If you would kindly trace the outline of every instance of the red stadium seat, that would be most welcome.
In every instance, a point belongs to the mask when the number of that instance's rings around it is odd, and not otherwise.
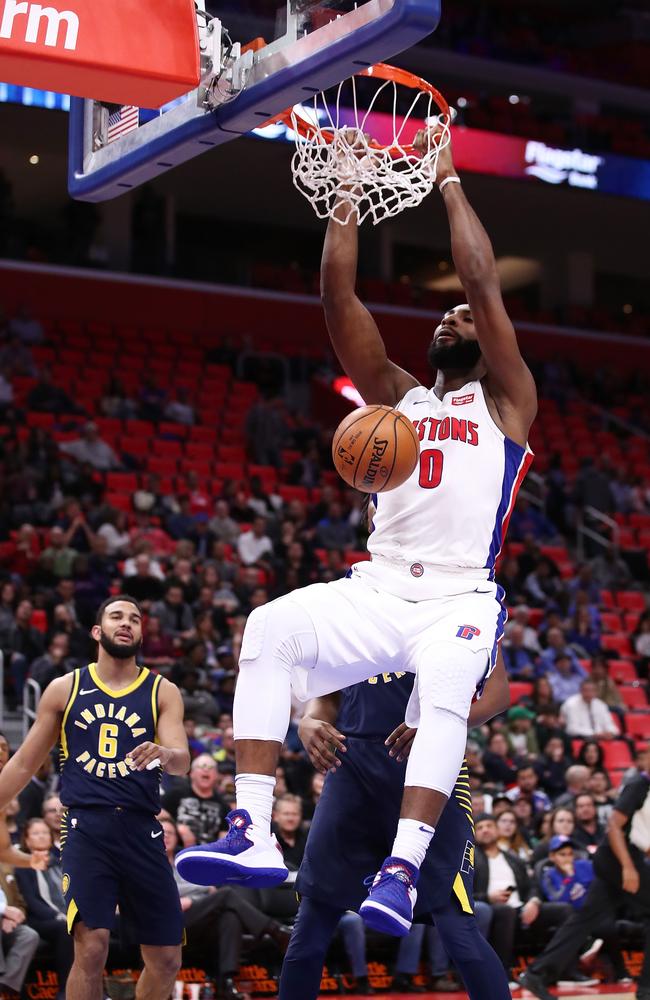
[[[149,456],[151,452],[151,442],[149,438],[136,436],[131,436],[123,434],[120,439],[120,451],[136,458],[144,458]]]
[[[216,442],[217,437],[214,428],[203,426],[191,426],[189,429],[189,440],[193,442],[205,442],[209,443]]]
[[[627,612],[624,616],[624,626],[626,631],[630,632],[634,632],[637,627],[640,617],[641,612]],[[650,538],[647,545],[650,550]]]
[[[604,765],[608,770],[613,767],[627,767],[631,765],[632,761],[629,745],[624,741],[620,740],[615,740],[611,741],[602,741],[600,745],[603,751],[604,759]]]
[[[532,695],[533,685],[531,682],[511,681],[509,685],[511,704],[514,705],[518,704],[523,698]]]
[[[627,708],[632,709],[646,710],[650,709],[645,691],[641,686],[621,685],[619,690]]]
[[[600,595],[600,600],[603,607],[610,608],[614,608],[615,604],[614,597],[611,591],[607,590],[601,590]]]
[[[155,454],[162,457],[173,458],[180,458],[183,453],[183,447],[182,443],[178,441],[158,438],[153,440],[152,445],[152,449]]]
[[[214,469],[215,474],[218,478],[225,479],[231,479],[240,480],[245,479],[245,468],[243,463],[231,462],[216,462]]]
[[[29,427],[49,429],[54,426],[56,419],[55,415],[50,413],[30,412],[26,415],[26,422]]]
[[[620,632],[621,628],[621,620],[619,614],[615,612],[602,612],[600,618],[603,629],[608,632]]]
[[[185,446],[185,455],[187,459],[204,462],[212,462],[214,458],[214,452],[213,447],[210,443],[192,442],[188,442]],[[220,453],[220,459],[227,460]],[[238,457],[230,456],[236,461]]]
[[[107,505],[115,509],[127,512],[131,512],[133,508],[132,505],[132,498],[131,494],[115,493],[106,493],[104,498]]]
[[[183,440],[187,437],[188,427],[185,425],[168,421],[159,422],[158,429],[159,434],[166,437],[182,439]]]
[[[174,476],[177,472],[177,460],[172,457],[151,456],[148,460],[148,470],[152,473],[162,476]]]
[[[637,681],[638,677],[633,663],[627,660],[609,660],[609,673],[613,680],[618,683],[632,683]]]
[[[219,444],[217,451],[217,457],[220,462],[239,462],[244,463],[246,460],[246,453],[245,448],[241,445],[229,445]],[[275,473],[274,467],[257,466],[254,468],[271,468]]]
[[[125,433],[131,435],[152,438],[155,434],[155,425],[150,421],[131,419],[125,420]]]
[[[305,503],[307,503],[309,499],[309,492],[307,488],[302,486],[281,485],[276,489],[280,497],[287,502],[295,500]]]
[[[626,713],[625,718],[626,731],[628,735],[645,740],[650,739],[650,712],[646,713]]]
[[[620,591],[617,595],[617,606],[627,611],[636,611],[643,612],[646,608],[646,603],[643,593],[635,591]]]
[[[616,652],[620,657],[632,656],[632,651],[628,637],[625,634],[619,633],[620,634],[606,635],[601,636],[601,645],[603,650],[610,650]]]
[[[109,492],[122,492],[126,493],[133,492],[138,489],[138,477],[136,473],[110,472],[106,476],[106,487]]]

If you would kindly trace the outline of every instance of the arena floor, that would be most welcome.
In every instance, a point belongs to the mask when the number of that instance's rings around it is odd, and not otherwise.
[[[550,990],[563,1000],[584,1000],[588,997],[598,997],[598,1000],[634,1000],[636,992],[634,987],[624,986],[619,987],[611,984],[605,984],[599,987],[579,989],[574,987],[570,989]],[[428,992],[424,994],[400,994],[375,992],[375,997],[385,997],[389,1000],[409,1000],[416,995],[432,998],[452,998],[452,1000],[466,1000],[466,992],[446,993]],[[514,1000],[534,1000],[532,993],[522,989],[513,991]],[[362,996],[354,995],[348,995],[348,1000],[363,1000]],[[321,1000],[328,1000],[324,996]]]

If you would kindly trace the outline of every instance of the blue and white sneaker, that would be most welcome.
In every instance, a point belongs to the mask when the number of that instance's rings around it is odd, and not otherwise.
[[[281,850],[273,833],[266,835],[253,827],[250,815],[245,809],[231,811],[227,817],[229,831],[225,838],[210,844],[198,845],[184,849],[175,858],[176,867],[180,875],[190,883],[201,885],[241,884],[250,888],[264,888],[276,886],[284,882],[288,875]]]
[[[415,867],[405,860],[390,856],[384,862],[381,869],[374,878],[368,897],[362,904],[359,911],[365,924],[375,930],[398,937],[406,936],[411,928],[414,908],[417,897],[416,884],[419,872]]]

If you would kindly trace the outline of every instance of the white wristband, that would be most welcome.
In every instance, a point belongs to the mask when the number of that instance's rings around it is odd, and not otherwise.
[[[450,175],[441,182],[439,186],[439,191],[442,192],[445,186],[450,183],[455,183],[460,184],[461,182],[460,178],[455,175]]]

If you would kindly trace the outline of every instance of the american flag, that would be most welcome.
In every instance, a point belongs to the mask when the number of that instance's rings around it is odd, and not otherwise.
[[[107,143],[111,143],[137,128],[139,123],[139,106],[120,106],[116,111],[109,115],[108,122]]]

